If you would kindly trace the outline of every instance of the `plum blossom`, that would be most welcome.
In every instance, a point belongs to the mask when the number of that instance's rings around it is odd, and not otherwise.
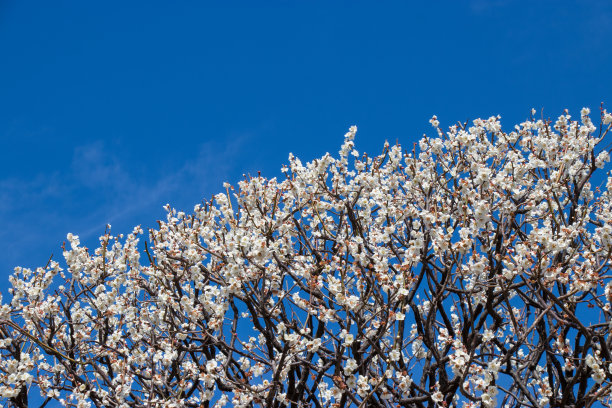
[[[248,176],[186,212],[165,205],[166,217],[145,233],[140,226],[125,235],[106,232],[92,245],[71,232],[62,248],[63,264],[51,259],[43,268],[15,268],[8,299],[0,298],[0,403],[23,407],[36,391],[53,404],[82,407],[301,406],[446,406],[569,406],[612,402],[611,324],[612,182],[608,136],[612,115],[604,110],[597,126],[586,107],[575,121],[567,111],[554,120],[532,118],[506,130],[498,116],[442,127],[439,117],[432,116],[433,135],[423,137],[413,148],[385,143],[379,156],[356,150],[357,127],[350,127],[337,154],[327,154],[308,163],[291,154],[280,179]]]

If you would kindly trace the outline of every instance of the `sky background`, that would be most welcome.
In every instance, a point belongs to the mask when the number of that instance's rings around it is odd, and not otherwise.
[[[14,266],[42,267],[52,253],[61,261],[61,244],[68,232],[76,233],[87,246],[95,247],[108,222],[114,234],[129,233],[136,224],[148,229],[165,216],[164,203],[185,211],[222,190],[224,180],[234,184],[246,173],[277,177],[290,152],[306,161],[337,151],[349,126],[358,125],[357,150],[379,154],[386,139],[409,147],[426,132],[433,134],[427,120],[435,113],[444,127],[459,121],[500,114],[506,131],[527,118],[532,107],[544,111],[544,117],[557,117],[566,107],[578,118],[581,106],[589,106],[596,113],[601,101],[612,109],[612,1],[512,1],[508,0],[436,1],[348,1],[166,2],[156,1],[106,2],[0,0],[0,258],[0,290],[5,293]]]

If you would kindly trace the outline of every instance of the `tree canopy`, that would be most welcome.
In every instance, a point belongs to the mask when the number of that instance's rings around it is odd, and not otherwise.
[[[576,122],[566,112],[553,121],[531,118],[506,132],[497,117],[460,123],[443,130],[435,116],[430,120],[435,132],[408,149],[386,143],[380,155],[359,154],[354,145],[356,127],[351,127],[337,156],[328,154],[305,165],[291,154],[282,180],[250,176],[187,213],[167,207],[167,217],[143,239],[142,227],[125,236],[106,231],[95,250],[82,246],[77,235],[68,234],[64,250],[65,266],[53,260],[39,269],[16,268],[11,278],[11,299],[0,303],[0,402],[22,408],[57,401],[66,406],[94,407],[330,407],[525,406],[580,407],[611,403],[612,392],[611,282],[609,271],[612,242],[612,178],[605,173],[609,147],[603,142],[612,125],[612,116],[602,109],[600,123],[595,126],[586,107]]]

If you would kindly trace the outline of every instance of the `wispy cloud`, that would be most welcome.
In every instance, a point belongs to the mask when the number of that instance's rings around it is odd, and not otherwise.
[[[249,135],[243,135],[228,143],[208,142],[200,145],[195,154],[170,170],[151,178],[144,175],[133,172],[109,152],[103,144],[97,143],[75,149],[73,168],[76,176],[84,186],[101,191],[108,197],[104,204],[88,217],[90,228],[82,232],[83,236],[87,237],[93,234],[98,234],[105,224],[123,220],[131,217],[136,213],[153,208],[159,209],[163,204],[179,205],[190,198],[199,197],[222,188],[222,182],[228,178],[245,141]],[[196,201],[189,205],[196,205]]]
[[[0,179],[0,218],[5,226],[0,230],[0,244],[8,251],[0,262],[0,277],[6,277],[14,266],[29,262],[39,263],[53,251],[57,253],[61,241],[69,231],[79,234],[84,241],[91,240],[102,234],[107,223],[126,226],[146,222],[153,224],[155,215],[163,215],[162,206],[167,203],[177,207],[190,206],[182,209],[189,210],[205,196],[221,190],[223,181],[228,180],[238,157],[251,136],[244,134],[229,141],[206,142],[186,154],[186,158],[180,163],[150,163],[148,167],[140,162],[138,168],[121,160],[105,142],[99,141],[74,148],[70,171],[53,171],[39,174],[29,179],[15,177]],[[159,170],[160,166],[166,168],[163,172]]]
[[[470,0],[469,5],[471,11],[478,14],[488,12],[497,9],[506,7],[510,5],[517,0]]]

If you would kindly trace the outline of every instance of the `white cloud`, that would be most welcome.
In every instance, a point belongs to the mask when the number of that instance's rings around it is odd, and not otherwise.
[[[478,14],[490,11],[491,10],[507,7],[517,0],[470,0],[469,4],[471,11]]]
[[[0,278],[7,276],[15,265],[34,266],[45,262],[51,252],[56,252],[55,260],[61,251],[59,247],[67,232],[72,232],[81,236],[84,242],[93,241],[104,232],[106,223],[123,225],[121,230],[113,228],[113,233],[130,232],[133,225],[148,223],[142,227],[153,226],[156,218],[164,217],[162,206],[167,203],[189,212],[202,199],[222,190],[222,183],[230,178],[233,170],[240,164],[236,160],[250,136],[245,134],[226,142],[217,141],[207,142],[185,153],[185,158],[181,163],[159,162],[143,163],[142,157],[138,159],[140,168],[122,160],[109,145],[102,141],[75,147],[70,171],[54,171],[42,172],[29,179],[14,177],[0,180],[0,217],[4,224],[0,232],[0,243],[7,252],[0,264]]]

